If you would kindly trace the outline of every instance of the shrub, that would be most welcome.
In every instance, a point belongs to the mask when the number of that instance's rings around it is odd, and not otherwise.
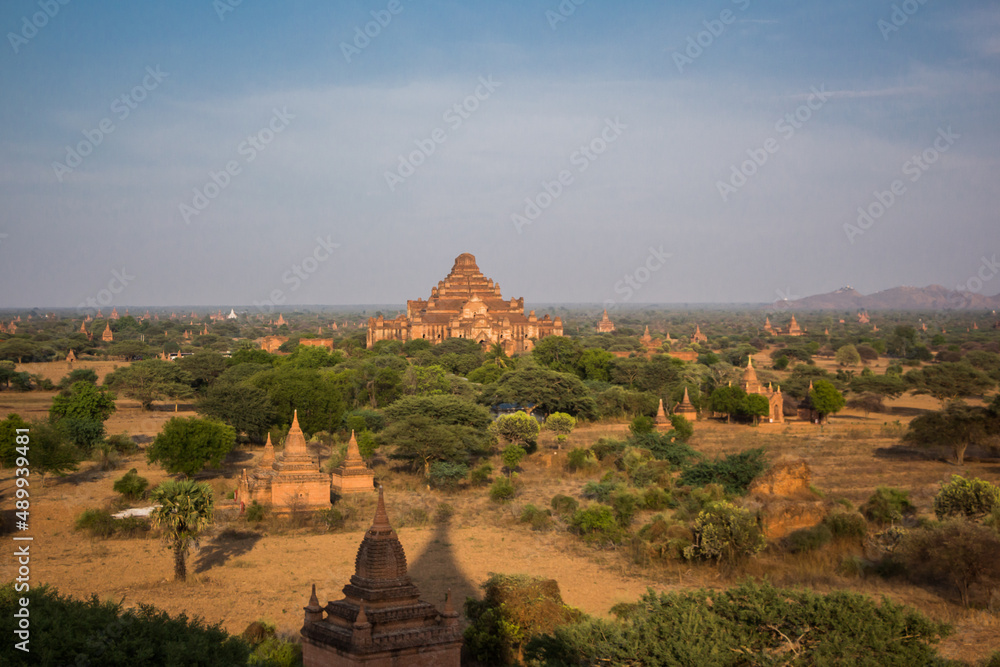
[[[573,531],[583,536],[585,540],[603,543],[612,542],[610,543],[620,542],[622,538],[622,532],[611,508],[605,505],[593,505],[586,508],[577,510],[570,520],[570,525]]]
[[[678,441],[685,443],[693,436],[694,430],[693,426],[689,420],[684,416],[679,414],[675,414],[670,417],[671,426],[672,430],[676,432]]]
[[[867,532],[867,523],[864,517],[860,514],[856,512],[848,512],[838,511],[830,514],[824,519],[824,524],[829,528],[834,538],[850,538],[863,539]]]
[[[693,525],[694,543],[683,552],[686,558],[713,559],[717,562],[735,562],[756,554],[766,546],[766,541],[751,513],[726,501],[716,501],[700,512]]]
[[[877,487],[875,492],[859,510],[868,520],[883,525],[895,523],[901,521],[905,515],[911,515],[915,513],[915,508],[909,500],[908,491],[886,487]]]
[[[139,447],[127,433],[109,435],[105,438],[105,442],[117,453],[123,455],[128,455],[133,454],[139,451]]]
[[[642,495],[641,504],[644,509],[651,510],[660,510],[670,508],[675,508],[678,504],[672,493],[659,487],[652,487],[645,490]]]
[[[725,458],[712,461],[701,461],[685,469],[682,473],[680,479],[681,484],[692,486],[704,486],[711,483],[721,484],[727,493],[739,495],[745,494],[753,480],[767,470],[768,466],[763,448],[756,448],[726,456]]]
[[[484,486],[489,483],[493,470],[492,464],[488,462],[483,462],[471,471],[470,476],[470,483],[475,486]]]
[[[590,448],[597,460],[603,461],[608,458],[612,458],[622,453],[628,444],[626,440],[620,440],[609,438],[601,438]]]
[[[138,500],[145,497],[149,484],[147,479],[138,475],[137,469],[133,468],[122,477],[115,481],[113,485],[113,490],[130,500]]]
[[[666,433],[652,433],[631,437],[628,443],[633,446],[649,450],[656,459],[669,462],[673,467],[680,468],[686,465],[697,456],[697,452],[692,448],[674,437],[674,430]]]
[[[433,487],[441,489],[452,490],[458,486],[468,473],[468,467],[465,463],[460,463],[444,461],[435,461],[430,464],[429,473],[430,483]]]
[[[645,415],[638,415],[631,421],[629,428],[630,432],[634,435],[640,435],[650,433],[655,430],[655,423],[653,418]]]
[[[115,531],[115,520],[107,510],[97,509],[87,509],[77,519],[75,523],[75,530],[83,532],[88,532],[92,538],[107,539],[113,536]]]
[[[615,606],[616,620],[588,618],[557,626],[553,631],[530,642],[524,651],[525,663],[552,665],[890,665],[896,667],[940,664],[932,645],[949,632],[948,626],[927,619],[914,610],[884,599],[880,603],[863,594],[843,591],[821,594],[806,590],[779,589],[769,584],[750,581],[731,589],[665,593],[647,592],[635,604]]]
[[[593,453],[590,449],[575,448],[568,453],[566,468],[573,472],[582,471],[587,471],[593,468],[596,464],[596,460]]]
[[[494,482],[490,488],[489,495],[492,501],[498,503],[505,503],[513,500],[516,494],[516,489],[512,480],[504,477],[498,477]]]
[[[830,528],[826,525],[822,523],[815,526],[801,529],[793,532],[786,537],[786,543],[790,552],[794,553],[798,553],[818,550],[830,542],[833,538],[833,534]]]
[[[522,646],[535,635],[552,631],[558,626],[579,618],[580,612],[564,604],[556,581],[525,575],[508,575],[491,573],[488,580],[482,585],[484,592],[483,601],[468,598],[465,604],[465,612],[470,622],[464,633],[465,645],[474,658],[484,664],[497,665],[515,664],[519,662]]]
[[[344,526],[346,522],[346,518],[340,510],[336,508],[327,508],[315,512],[314,517],[316,523],[328,531],[338,530]],[[250,515],[250,510],[255,510],[255,507],[263,507],[254,502],[247,512],[247,520],[251,522]],[[264,518],[262,513],[259,518],[253,520],[258,521]]]
[[[218,625],[207,625],[198,618],[190,618],[183,613],[173,617],[149,604],[139,603],[132,609],[123,609],[122,602],[102,601],[95,595],[86,600],[65,597],[46,585],[32,586],[30,592],[16,592],[13,581],[0,589],[0,615],[9,620],[20,607],[19,597],[30,598],[31,619],[45,619],[31,624],[30,650],[35,659],[16,649],[14,640],[6,641],[0,647],[0,664],[11,665],[41,664],[52,665],[92,665],[111,666],[153,664],[230,667],[247,665],[249,648],[243,640],[229,635]]]
[[[526,454],[526,450],[522,447],[516,444],[509,444],[501,453],[501,459],[507,469],[512,472],[516,470],[519,464]]]
[[[247,522],[257,523],[264,520],[269,509],[255,500],[246,508],[244,516]]]
[[[585,485],[583,489],[582,494],[585,498],[597,500],[603,503],[609,502],[613,493],[618,490],[625,487],[618,479],[605,477],[601,482],[590,482]]]
[[[549,529],[552,525],[551,514],[551,510],[542,510],[531,504],[529,504],[524,507],[520,516],[521,523],[529,523],[534,531],[544,531]]]
[[[934,511],[938,519],[955,516],[960,516],[977,519],[985,517],[1000,507],[1000,487],[982,479],[976,478],[969,480],[958,475],[953,475],[951,481],[943,484],[934,499]]]
[[[630,525],[637,509],[638,503],[637,496],[627,491],[621,490],[612,495],[611,500],[611,507],[620,526],[627,529]]]
[[[899,550],[899,557],[911,578],[919,582],[947,583],[958,589],[963,604],[968,607],[970,600],[970,589],[979,584],[985,589],[1000,584],[1000,536],[990,528],[961,519],[953,519],[940,524],[908,533],[903,540]]]
[[[579,507],[579,502],[573,497],[561,494],[558,494],[551,499],[550,504],[551,508],[557,515],[562,516],[572,515]]]

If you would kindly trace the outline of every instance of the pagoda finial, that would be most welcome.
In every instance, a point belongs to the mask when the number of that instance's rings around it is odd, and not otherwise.
[[[364,626],[368,624],[367,616],[365,610],[363,601],[359,607],[359,611],[354,624],[356,626]]]
[[[752,356],[750,355],[748,355],[748,364],[747,368],[752,368]]]
[[[361,455],[354,431],[353,429],[347,446],[347,450],[344,462],[345,465],[350,464],[363,464],[364,459]]]
[[[319,603],[317,595],[315,582],[312,586],[311,596],[309,601],[309,605],[313,607],[318,607]]]
[[[373,529],[377,529],[383,531],[391,530],[391,526],[389,523],[384,502],[384,493],[383,486],[379,485],[379,495],[376,513],[372,526]]]

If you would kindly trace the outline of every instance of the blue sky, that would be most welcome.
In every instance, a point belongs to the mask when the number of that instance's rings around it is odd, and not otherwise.
[[[0,10],[0,199],[0,307],[73,306],[95,297],[119,274],[113,305],[264,304],[276,296],[281,310],[297,304],[397,303],[427,295],[461,252],[471,252],[508,297],[523,296],[530,302],[765,302],[829,291],[850,283],[865,294],[898,285],[963,285],[1000,247],[997,225],[1000,142],[1000,7],[991,2],[674,2],[341,2],[111,2],[7,1]],[[999,280],[981,286],[986,294],[1000,293]]]

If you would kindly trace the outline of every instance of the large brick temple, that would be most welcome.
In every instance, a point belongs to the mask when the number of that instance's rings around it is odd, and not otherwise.
[[[560,318],[551,319],[547,313],[540,321],[533,310],[525,317],[523,297],[506,301],[502,297],[499,284],[481,274],[474,255],[463,253],[457,257],[450,273],[432,289],[429,299],[407,300],[407,314],[388,320],[381,316],[369,319],[367,341],[369,349],[380,340],[406,341],[423,338],[437,344],[448,338],[465,338],[474,340],[485,346],[500,343],[508,355],[532,350],[535,341],[550,335],[562,336],[562,323]]]

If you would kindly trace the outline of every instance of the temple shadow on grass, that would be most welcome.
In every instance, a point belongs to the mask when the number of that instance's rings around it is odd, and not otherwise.
[[[466,597],[480,597],[478,585],[468,579],[454,556],[454,548],[450,534],[450,522],[446,520],[436,523],[434,534],[423,552],[413,559],[408,558],[408,574],[421,593],[421,598],[435,605],[439,610],[443,610],[447,590],[451,590],[453,605],[456,611],[462,613]]]
[[[198,573],[202,573],[214,567],[222,565],[233,558],[241,556],[251,551],[257,542],[264,536],[260,533],[249,531],[243,531],[228,529],[214,537],[208,545],[200,549],[197,558],[194,571]]]

